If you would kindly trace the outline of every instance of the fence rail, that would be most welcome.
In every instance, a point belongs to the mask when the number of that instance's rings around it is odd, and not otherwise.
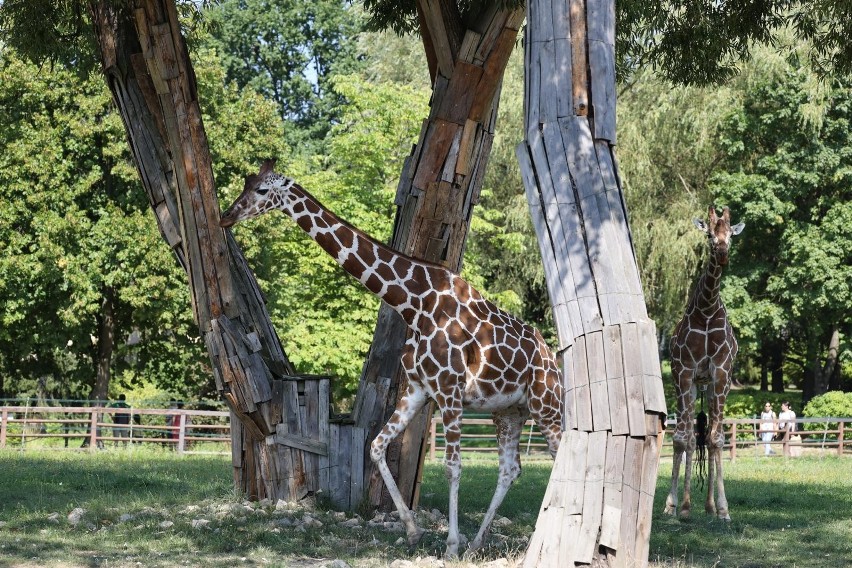
[[[796,432],[772,431],[775,437],[771,442],[764,442],[759,437],[761,419],[727,419],[723,421],[725,436],[725,447],[731,459],[736,459],[738,455],[748,451],[763,452],[767,443],[776,455],[793,456],[805,449],[835,452],[839,455],[852,451],[852,418],[819,417],[815,418],[796,418]],[[462,429],[462,447],[464,451],[497,451],[494,427],[490,418],[465,418]],[[537,430],[533,421],[527,420],[521,439],[522,450],[527,454],[541,453],[545,454],[549,451],[546,442]],[[441,417],[434,416],[431,423],[429,444],[430,460],[442,456],[445,441],[441,432]],[[666,429],[660,434],[661,457],[671,457],[673,453],[672,436],[676,421],[670,417],[666,422]],[[792,434],[799,435],[800,440],[792,438]]]
[[[0,406],[0,447],[48,447],[54,449],[78,449],[82,447],[92,450],[110,445],[157,444],[175,449],[178,453],[230,453],[230,412],[182,409],[114,408],[99,406],[74,407],[60,406]],[[792,439],[790,433],[774,431],[778,437],[767,443],[778,455],[792,456],[803,450],[842,454],[852,452],[852,418],[796,418],[796,433],[802,440]],[[760,419],[726,419],[723,424],[728,454],[732,460],[745,452],[762,453],[766,443],[759,438]],[[466,416],[462,428],[462,446],[465,452],[492,452],[498,450],[492,419]],[[522,451],[528,454],[547,454],[547,444],[530,419],[525,425],[521,440]],[[430,460],[442,457],[445,444],[440,417],[434,416],[431,424],[429,442]],[[660,440],[662,457],[671,456],[673,451],[671,437],[675,423],[670,417]],[[115,414],[129,414],[129,424],[115,423]]]
[[[172,448],[179,453],[228,453],[230,449],[230,431],[229,412],[180,409],[175,408],[161,409],[117,408],[99,406],[67,407],[41,406],[1,406],[0,411],[0,449],[12,445],[25,449],[27,445],[54,449],[103,448],[110,443],[114,445],[157,444]],[[116,422],[115,415],[126,415],[128,423]]]

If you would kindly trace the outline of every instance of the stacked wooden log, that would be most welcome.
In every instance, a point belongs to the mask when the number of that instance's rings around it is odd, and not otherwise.
[[[565,432],[535,530],[525,557],[524,566],[570,566],[593,563],[603,566],[641,566],[646,565],[658,458],[657,436],[666,412],[654,324],[647,315],[613,151],[615,140],[614,3],[610,0],[529,0],[525,44],[525,140],[517,149],[524,184],[542,255],[560,343],[565,387]]]

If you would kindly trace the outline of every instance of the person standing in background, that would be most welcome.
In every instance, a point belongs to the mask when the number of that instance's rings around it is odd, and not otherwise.
[[[776,426],[776,415],[772,409],[771,403],[767,402],[764,407],[764,409],[760,416],[761,420],[759,428],[760,432],[760,436],[764,443],[765,455],[767,456],[775,453],[771,448],[770,442],[772,441],[775,434]]]

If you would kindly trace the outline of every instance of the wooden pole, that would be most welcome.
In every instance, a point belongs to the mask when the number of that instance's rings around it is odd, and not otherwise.
[[[565,396],[565,432],[535,529],[524,559],[524,566],[646,566],[658,462],[660,425],[666,414],[654,321],[648,319],[615,159],[615,9],[613,0],[528,0],[525,44],[525,141],[516,149],[528,202],[539,243],[563,361]]]
[[[844,453],[844,421],[841,419],[838,424],[838,441],[837,454],[841,457]]]
[[[8,410],[4,408],[2,411],[2,417],[0,417],[0,448],[5,448],[6,446],[7,433],[8,423]]]
[[[737,423],[732,423],[731,428],[730,457],[731,461],[736,461],[737,439]]]

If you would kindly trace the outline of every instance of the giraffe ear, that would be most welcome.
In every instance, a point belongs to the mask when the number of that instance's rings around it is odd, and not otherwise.
[[[745,226],[745,222],[741,222],[731,227],[732,233],[733,235],[737,235],[741,233]]]
[[[716,226],[714,225],[718,222],[718,218],[715,207],[712,204],[708,209],[708,215],[711,226]]]
[[[262,164],[258,175],[262,176],[272,172],[274,168],[276,161],[275,159],[266,159]]]
[[[706,233],[708,230],[706,223],[702,220],[694,217],[693,222],[696,228]]]

